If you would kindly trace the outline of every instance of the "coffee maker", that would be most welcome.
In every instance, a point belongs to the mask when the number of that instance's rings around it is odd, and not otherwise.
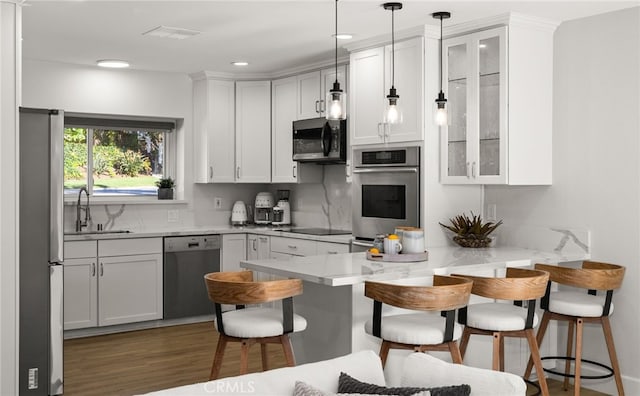
[[[260,225],[260,224],[265,225],[271,224],[273,220],[273,212],[274,200],[273,195],[269,192],[259,192],[256,196],[255,200],[254,209],[254,223]]]
[[[278,201],[276,205],[273,209],[273,225],[287,225],[291,224],[291,219],[289,199],[290,190],[277,190]]]

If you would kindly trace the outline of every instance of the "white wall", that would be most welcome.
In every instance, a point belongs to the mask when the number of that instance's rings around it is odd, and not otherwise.
[[[620,364],[624,379],[626,394],[640,394],[640,355],[638,351],[640,340],[640,197],[640,7],[562,23],[556,31],[554,40],[553,153],[553,185],[548,187],[486,187],[485,202],[497,204],[497,217],[512,225],[554,226],[591,230],[591,259],[625,265],[627,270],[622,288],[614,294],[615,312],[611,319]],[[584,358],[609,363],[601,330],[593,326],[587,326],[584,345]],[[613,379],[597,382],[585,381],[584,386],[596,388],[611,394],[617,394]]]

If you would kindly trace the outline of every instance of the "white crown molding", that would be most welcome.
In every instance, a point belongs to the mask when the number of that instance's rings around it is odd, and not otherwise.
[[[390,32],[385,34],[376,36],[351,43],[343,46],[346,49],[350,52],[362,50],[388,44],[391,42]],[[412,28],[400,30],[395,32],[395,40],[396,42],[415,37],[424,36],[425,34],[425,28],[423,24]]]
[[[443,27],[443,36],[446,38],[457,36],[464,34],[487,29],[493,27],[508,25],[515,26],[521,26],[549,32],[552,34],[561,22],[553,20],[517,13],[510,12],[494,16]]]

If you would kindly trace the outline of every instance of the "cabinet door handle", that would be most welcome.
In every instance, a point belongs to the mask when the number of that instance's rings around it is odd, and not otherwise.
[[[378,123],[377,125],[378,131],[378,136],[382,138],[384,136],[381,133],[381,125],[383,125],[382,123]]]
[[[467,162],[466,165],[467,170],[466,173],[466,177],[469,178],[470,178],[470,162]]]
[[[92,277],[96,275],[96,263],[92,263],[91,266],[91,275]]]
[[[472,163],[471,174],[473,178],[476,178],[476,169],[475,171],[476,166],[476,162],[475,161]]]
[[[100,264],[100,276],[102,277],[104,273],[104,266],[102,262]]]
[[[385,141],[386,141],[386,138],[388,138],[390,134],[390,125],[392,124],[387,123],[383,123],[383,129]]]
[[[292,176],[294,179],[297,178],[297,165],[293,165],[292,170]]]
[[[338,254],[338,252],[336,251],[328,251],[325,253],[330,254]]]
[[[236,170],[236,179],[240,179],[240,167],[238,166]]]
[[[211,165],[209,168],[209,179],[212,179],[213,177],[213,168]]]
[[[288,245],[288,248],[292,250],[297,250],[297,246],[293,245]]]
[[[252,240],[252,248],[255,252],[257,249],[257,245],[256,247],[257,239],[253,239],[255,240]]]
[[[315,111],[316,113],[320,113],[319,106],[319,100],[316,100],[315,103]]]
[[[318,101],[320,102],[320,114],[324,113],[325,111],[325,101],[323,100]]]
[[[265,237],[259,237],[260,241],[267,243],[265,242],[267,242],[267,238]]]

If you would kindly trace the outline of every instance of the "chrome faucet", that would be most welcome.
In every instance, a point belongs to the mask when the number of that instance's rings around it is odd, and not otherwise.
[[[89,195],[86,187],[82,187],[79,191],[77,204],[76,211],[76,232],[81,232],[83,227],[88,227],[88,223],[91,219],[89,201]],[[84,190],[86,197],[86,204],[82,208],[81,203],[81,195]],[[84,221],[81,220],[81,211],[84,211],[85,216],[84,217]]]

